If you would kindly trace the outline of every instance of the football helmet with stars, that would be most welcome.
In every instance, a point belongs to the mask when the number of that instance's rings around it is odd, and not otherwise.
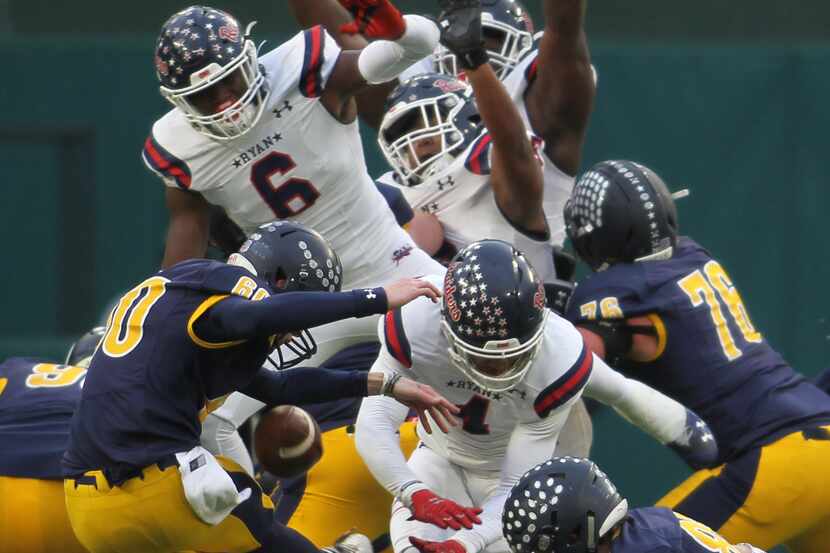
[[[474,102],[472,87],[453,77],[429,73],[414,77],[398,85],[389,96],[386,103],[386,111],[379,128],[378,141],[381,151],[403,185],[414,186],[438,175],[451,164],[455,157],[461,154],[483,130],[481,119]],[[418,144],[422,141],[438,141],[439,147],[430,149],[422,160],[418,153]]]
[[[294,221],[275,221],[261,226],[243,243],[239,250],[228,258],[228,264],[243,267],[266,282],[274,292],[318,291],[333,292],[340,291],[343,279],[343,269],[338,256],[326,239],[316,231]],[[292,367],[309,358],[317,352],[317,344],[308,329],[298,329],[293,339],[276,349],[279,361],[275,363],[269,359],[279,370]],[[284,359],[282,352],[283,345],[296,356],[289,360]]]
[[[481,27],[490,64],[500,80],[505,79],[516,65],[533,48],[533,24],[529,14],[523,5],[516,0],[481,0]],[[433,61],[436,72],[452,75],[460,75],[464,70],[458,66],[455,55],[440,43],[433,56]]]
[[[601,162],[593,166],[578,179],[564,208],[566,231],[579,257],[595,271],[604,270],[614,263],[656,260],[670,258],[678,237],[678,222],[674,197],[682,197],[687,191],[681,191],[673,195],[659,176],[649,168],[631,161],[614,160]]]
[[[448,342],[451,363],[482,389],[495,393],[508,391],[516,386],[524,377],[538,353],[542,342],[548,311],[545,307],[545,291],[541,281],[524,255],[509,244],[499,240],[482,240],[468,245],[453,258],[445,275],[442,316],[442,331]]]
[[[258,63],[256,46],[240,28],[238,21],[226,12],[203,6],[192,6],[172,15],[163,26],[156,45],[155,66],[162,96],[183,112],[187,120],[195,130],[213,139],[223,141],[233,139],[243,135],[258,122],[264,110],[268,93],[264,74]],[[238,71],[245,90],[231,105],[220,105],[220,112],[204,113],[193,104],[193,97]]]
[[[502,531],[513,553],[595,553],[602,538],[610,534],[611,530],[624,520],[628,512],[628,501],[621,497],[612,483],[596,464],[586,458],[566,457],[555,457],[526,472],[512,489],[505,503],[502,515]]]

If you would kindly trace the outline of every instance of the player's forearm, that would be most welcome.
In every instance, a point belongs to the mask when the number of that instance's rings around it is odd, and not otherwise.
[[[184,260],[204,257],[206,253],[208,244],[208,223],[206,218],[203,223],[195,220],[185,221],[172,220],[168,229],[165,251],[161,268],[167,268]]]
[[[298,405],[330,401],[346,398],[357,398],[369,395],[368,372],[356,370],[349,371],[302,367],[280,371],[275,371],[262,367],[247,386],[239,390],[242,393],[272,406],[289,404]]]
[[[683,405],[655,390],[635,380],[627,378],[613,370],[603,361],[595,356],[591,378],[586,387],[585,394],[613,407],[619,414],[663,444],[673,442],[683,437],[686,428],[687,410]]]
[[[587,0],[544,0],[543,9],[545,21],[545,32],[552,32],[562,36],[568,36],[577,37],[581,35],[583,30]]]
[[[520,172],[525,173],[525,166],[535,161],[534,151],[526,132],[523,121],[515,104],[489,64],[484,64],[476,68],[466,70],[467,79],[473,87],[475,95],[476,105],[496,149],[503,162],[511,167],[518,168]],[[541,178],[541,172],[536,161],[535,165]]]
[[[404,17],[406,24],[406,29],[403,35],[395,41],[383,40],[375,41],[361,51],[358,61],[358,69],[366,83],[373,84],[385,83],[394,79],[408,67],[430,54],[438,44],[439,32],[435,23],[423,17],[415,15],[408,15]]]
[[[369,470],[380,484],[392,494],[398,496],[403,486],[418,479],[406,464],[406,460],[400,447],[398,428],[404,422],[408,409],[391,398],[379,396],[364,398],[356,421],[355,444],[358,452]]]
[[[303,28],[309,28],[319,24],[324,26],[341,48],[359,50],[366,46],[368,42],[362,35],[341,33],[339,30],[341,26],[350,22],[352,18],[349,12],[335,0],[288,0],[288,5],[299,25]]]
[[[385,291],[381,288],[332,293],[326,292],[291,292],[279,293],[259,301],[251,301],[236,297],[230,297],[214,305],[195,324],[196,333],[202,339],[214,342],[269,336],[311,328],[344,319],[385,313],[388,307]]]

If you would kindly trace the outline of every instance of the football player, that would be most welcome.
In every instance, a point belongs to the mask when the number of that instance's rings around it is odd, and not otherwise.
[[[9,358],[0,365],[0,443],[4,444],[0,458],[0,495],[6,499],[0,503],[0,553],[49,553],[55,551],[81,553],[86,551],[76,539],[69,522],[64,504],[62,476],[60,462],[68,441],[70,419],[80,399],[82,387],[90,359],[105,329],[98,327],[85,334],[72,345],[63,363],[52,363],[29,358]]]
[[[589,459],[569,457],[555,457],[528,470],[511,491],[505,503],[502,520],[504,536],[510,545],[512,553],[550,552],[585,553],[763,553],[763,551],[745,543],[734,545],[703,524],[666,508],[656,507],[629,509],[627,500],[622,497],[607,476]]]
[[[175,551],[194,549],[202,551],[317,551],[316,547],[299,534],[273,521],[273,505],[250,476],[232,461],[215,457],[199,445],[200,411],[212,408],[233,390],[241,389],[268,403],[301,403],[381,393],[391,394],[425,416],[431,410],[433,422],[446,431],[456,408],[429,388],[410,381],[384,380],[360,371],[339,372],[311,369],[278,372],[260,368],[274,347],[295,349],[303,359],[313,350],[313,337],[304,329],[343,318],[383,312],[424,295],[435,300],[440,292],[427,282],[407,278],[387,286],[344,292],[317,276],[311,265],[331,268],[335,274],[343,274],[338,257],[320,235],[295,223],[277,222],[259,227],[227,264],[206,260],[188,260],[154,274],[125,294],[110,316],[106,332],[90,363],[81,399],[72,421],[69,445],[63,458],[64,490],[69,518],[77,539],[90,551]],[[298,265],[289,267],[280,259],[296,250],[306,253]]]
[[[443,307],[419,300],[388,313],[378,329],[383,348],[371,371],[391,380],[405,376],[431,385],[459,407],[463,426],[450,429],[446,436],[429,435],[419,426],[420,443],[407,462],[400,449],[396,432],[407,413],[394,403],[374,398],[363,399],[356,426],[356,445],[362,457],[379,482],[396,497],[390,531],[394,550],[399,553],[410,550],[462,553],[508,550],[501,536],[500,518],[506,495],[524,471],[553,455],[557,436],[572,406],[583,392],[619,410],[626,417],[661,441],[676,446],[689,461],[704,465],[715,460],[717,447],[704,422],[677,402],[636,381],[626,379],[591,354],[574,326],[546,308],[543,284],[526,258],[509,244],[493,239],[472,243],[455,257],[445,275]]]
[[[568,317],[579,329],[591,349],[613,365],[692,408],[710,424],[720,449],[717,469],[698,471],[658,502],[711,527],[730,541],[748,541],[765,549],[786,542],[794,553],[826,552],[830,539],[830,430],[830,398],[801,376],[769,345],[753,323],[737,289],[723,266],[691,238],[680,236],[674,199],[663,181],[653,170],[632,161],[601,161],[580,177],[564,211],[568,233],[579,257],[595,272],[578,284],[569,303]]]

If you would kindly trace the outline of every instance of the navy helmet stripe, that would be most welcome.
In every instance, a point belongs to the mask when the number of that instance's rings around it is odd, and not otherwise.
[[[299,86],[302,94],[307,97],[318,97],[322,92],[322,78],[321,71],[324,61],[325,34],[321,26],[318,25],[304,32],[305,46],[304,57]]]

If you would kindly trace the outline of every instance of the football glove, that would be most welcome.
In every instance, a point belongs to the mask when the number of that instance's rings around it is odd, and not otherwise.
[[[439,497],[431,491],[426,489],[422,489],[412,494],[410,508],[412,515],[409,519],[432,524],[444,529],[448,527],[454,530],[460,530],[462,526],[467,529],[472,529],[473,524],[481,524],[478,514],[482,512],[481,508],[464,507],[451,500]]]
[[[344,34],[361,34],[367,38],[374,39],[397,40],[403,35],[406,29],[406,24],[399,10],[388,0],[340,0],[341,5],[348,9],[354,18],[352,22],[341,25],[340,32]]]
[[[455,55],[460,67],[467,70],[474,69],[489,61],[489,57],[485,48],[481,26],[481,7],[480,0],[440,0],[439,5],[443,9],[438,21],[441,32],[440,42]]]
[[[410,543],[417,548],[420,553],[466,553],[465,547],[459,542],[455,540],[433,541],[424,540],[414,537],[409,537]]]
[[[719,452],[716,440],[708,425],[695,413],[687,409],[686,427],[682,438],[668,444],[690,467],[696,470],[717,466]]]
[[[555,279],[549,282],[545,282],[544,286],[548,308],[560,315],[565,316],[569,300],[574,290],[574,284],[565,280]]]

